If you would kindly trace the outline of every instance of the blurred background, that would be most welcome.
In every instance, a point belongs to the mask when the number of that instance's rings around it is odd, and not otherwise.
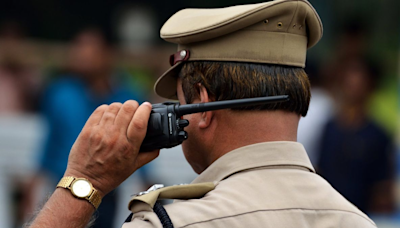
[[[159,39],[159,31],[162,25],[172,14],[181,9],[191,7],[209,8],[260,2],[241,0],[189,0],[165,1],[157,0],[135,1],[117,0],[87,1],[18,0],[10,1],[0,0],[0,227],[5,228],[19,227],[33,215],[34,211],[53,190],[58,180],[62,177],[67,161],[69,150],[91,112],[100,104],[132,99],[156,103],[164,101],[154,95],[152,87],[155,81],[169,66],[169,55],[175,52],[175,47]],[[302,119],[299,128],[299,141],[304,144],[313,164],[321,175],[354,204],[374,219],[379,227],[400,227],[400,124],[399,120],[400,30],[400,1],[394,0],[377,1],[373,0],[309,0],[318,12],[324,24],[324,36],[317,46],[308,51],[306,70],[312,83],[312,98],[308,116]],[[145,166],[105,199],[98,213],[100,218],[94,227],[120,227],[129,213],[125,207],[132,194],[146,189],[155,182],[169,185],[191,182],[196,176],[184,159],[180,147],[163,150],[160,157],[152,163]]]

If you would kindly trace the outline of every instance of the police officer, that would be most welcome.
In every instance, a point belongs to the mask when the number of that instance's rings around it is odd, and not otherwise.
[[[188,9],[180,11],[171,17],[161,29],[161,35],[165,40],[178,44],[178,52],[171,56],[172,67],[155,84],[155,92],[164,98],[178,98],[181,104],[287,94],[291,97],[288,102],[233,109],[204,112],[183,116],[191,122],[186,129],[190,137],[182,145],[187,160],[199,176],[189,185],[166,187],[133,197],[128,207],[134,213],[123,226],[124,228],[173,226],[178,227],[327,227],[376,227],[375,223],[333,189],[323,178],[316,174],[302,145],[296,142],[299,118],[306,115],[310,98],[310,85],[304,70],[306,50],[316,44],[322,35],[322,24],[314,8],[306,0],[279,0],[264,3],[238,6],[219,9]],[[145,135],[151,106],[148,102],[139,106],[136,101],[128,101],[123,104],[116,103],[99,107],[90,117],[71,150],[67,170],[54,193],[31,227],[84,227],[104,196],[140,167],[158,156],[158,151],[139,153],[140,145]],[[160,209],[155,207],[158,198],[179,199],[173,203],[165,206],[164,213],[159,213]]]

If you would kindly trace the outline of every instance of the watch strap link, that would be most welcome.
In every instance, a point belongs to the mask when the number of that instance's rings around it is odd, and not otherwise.
[[[94,187],[92,187],[92,191],[90,195],[88,197],[82,198],[80,199],[85,199],[91,203],[95,208],[97,210],[102,200],[101,197],[98,192]],[[77,178],[71,176],[67,176],[62,178],[57,185],[57,189],[59,187],[65,188],[71,190],[71,185]]]
[[[67,177],[63,177],[59,182],[57,185],[57,187],[68,188],[69,188],[72,183],[76,178],[69,176]]]
[[[93,188],[92,194],[88,197],[88,201],[97,209],[99,206],[102,200],[102,199],[99,194],[97,190]]]

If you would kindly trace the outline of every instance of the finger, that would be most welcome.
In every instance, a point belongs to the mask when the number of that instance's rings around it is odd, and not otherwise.
[[[129,100],[125,102],[120,109],[115,119],[114,124],[120,127],[121,131],[125,133],[127,133],[126,132],[134,114],[139,106],[138,102],[133,100]]]
[[[150,162],[159,156],[160,149],[149,152],[143,152],[139,153],[139,154],[136,160],[136,165],[137,169],[138,169],[146,164]]]
[[[96,109],[91,115],[86,122],[85,126],[83,127],[89,126],[93,126],[99,124],[100,120],[101,120],[104,113],[108,108],[108,105],[102,105],[96,108]]]
[[[104,113],[100,121],[99,125],[113,124],[117,114],[122,106],[122,104],[120,103],[111,103],[113,104],[109,105],[107,109]]]
[[[139,107],[136,111],[131,121],[127,130],[127,132],[128,140],[138,149],[139,149],[144,138],[147,130],[148,120],[150,115],[151,109],[151,104],[148,102],[146,102],[139,106]]]

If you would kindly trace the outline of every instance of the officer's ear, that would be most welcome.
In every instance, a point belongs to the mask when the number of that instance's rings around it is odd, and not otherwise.
[[[201,119],[199,123],[199,127],[202,128],[207,128],[210,124],[212,120],[214,113],[213,111],[209,111],[201,113]],[[202,85],[199,82],[198,87],[198,88],[200,100],[201,103],[211,102],[212,101],[210,98],[206,88]]]

